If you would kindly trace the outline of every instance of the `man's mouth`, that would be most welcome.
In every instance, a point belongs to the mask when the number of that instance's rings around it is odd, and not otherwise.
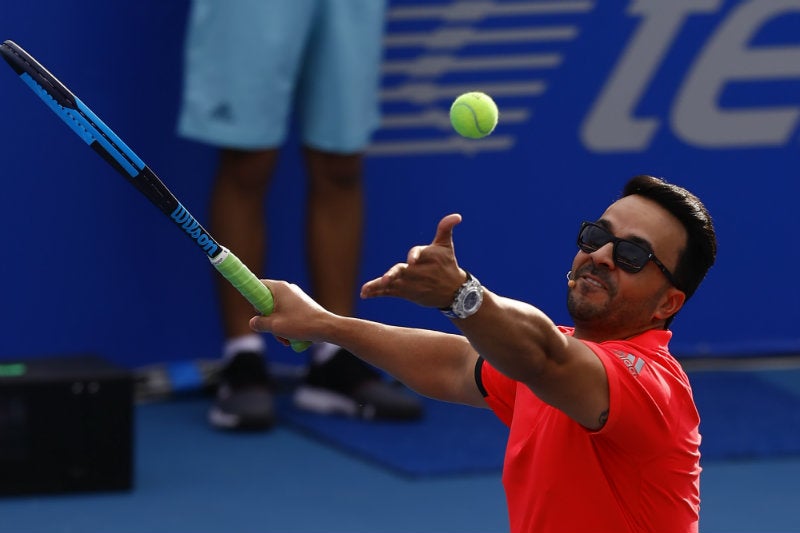
[[[588,284],[598,288],[604,289],[605,287],[604,285],[594,278],[587,276],[582,276],[581,279],[583,279]]]

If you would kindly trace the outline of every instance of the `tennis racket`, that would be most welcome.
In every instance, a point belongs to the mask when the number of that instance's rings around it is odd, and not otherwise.
[[[14,42],[7,39],[0,47],[0,52],[5,60],[28,86],[88,145],[116,170],[200,247],[215,268],[264,316],[272,313],[274,306],[273,296],[269,289],[229,250],[217,242],[167,188],[154,172],[93,112],[62,83],[29,54]],[[309,346],[310,342],[293,340],[289,341],[294,351],[301,352]]]

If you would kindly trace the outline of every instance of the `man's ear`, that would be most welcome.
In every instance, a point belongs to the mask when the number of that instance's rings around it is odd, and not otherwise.
[[[669,287],[662,296],[659,306],[656,309],[654,313],[655,318],[661,320],[665,320],[674,315],[681,309],[686,299],[685,293],[674,287]]]

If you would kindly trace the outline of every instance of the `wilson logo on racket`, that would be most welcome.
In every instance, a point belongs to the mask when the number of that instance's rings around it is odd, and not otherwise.
[[[195,240],[200,247],[210,256],[215,256],[219,248],[212,238],[208,236],[200,225],[192,215],[179,203],[174,211],[170,214],[170,218],[174,220],[184,231],[188,235]]]

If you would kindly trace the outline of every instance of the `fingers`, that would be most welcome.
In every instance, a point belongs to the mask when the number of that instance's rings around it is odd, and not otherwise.
[[[436,277],[435,270],[431,270],[432,266],[437,269],[443,265],[455,264],[453,252],[453,228],[461,223],[461,215],[454,213],[441,219],[436,229],[436,233],[431,244],[422,246],[415,246],[409,250],[406,259],[407,263],[398,263],[391,268],[382,276],[366,282],[361,288],[361,298],[374,298],[380,296],[399,296],[413,298],[415,291],[420,293],[425,292],[420,284],[421,280],[429,280]],[[408,282],[413,282],[417,286],[412,286]]]
[[[437,227],[436,234],[432,242],[433,245],[438,245],[442,246],[453,247],[453,230],[455,226],[462,222],[462,218],[460,214],[450,214],[441,219]]]
[[[392,295],[391,287],[394,282],[401,277],[403,272],[408,266],[406,263],[398,263],[391,268],[385,274],[380,277],[367,282],[362,286],[360,294],[361,298],[368,298],[388,295]]]
[[[278,280],[260,280],[273,294],[275,303],[273,312],[267,316],[258,315],[251,318],[249,324],[251,329],[258,332],[271,333],[280,342],[285,345],[294,344],[293,349],[297,343],[286,339],[291,339],[316,342],[325,339],[325,326],[335,319],[335,315],[325,309],[302,290],[298,285]]]
[[[260,332],[265,332],[269,331],[268,326],[268,319],[262,315],[256,315],[249,320],[249,326],[253,331]]]
[[[273,313],[268,315],[256,315],[250,319],[249,325],[252,330],[259,332],[274,332],[275,324],[276,320],[281,321],[281,316],[290,313],[294,313],[298,312],[298,307],[296,303],[299,299],[297,293],[303,293],[296,285],[282,281],[261,279],[261,283],[267,287],[273,295],[275,305],[275,309]],[[287,344],[289,340],[285,341],[276,335],[280,342]]]
[[[361,298],[370,298],[382,296],[396,296],[405,298],[422,304],[426,304],[430,294],[436,292],[432,287],[442,274],[457,268],[453,250],[453,228],[461,222],[462,218],[460,214],[450,214],[441,219],[438,224],[435,236],[431,244],[415,246],[408,251],[406,263],[398,263],[391,268],[382,276],[369,281],[362,286],[360,293]]]
[[[419,257],[425,246],[413,246],[410,250],[407,256],[407,264],[411,265],[415,264],[419,258]]]
[[[413,265],[418,261],[422,253],[430,246],[442,246],[453,249],[453,228],[463,220],[460,214],[450,214],[441,219],[437,226],[437,230],[434,238],[432,242],[429,246],[415,246],[411,248],[407,256],[407,261],[408,265]]]

